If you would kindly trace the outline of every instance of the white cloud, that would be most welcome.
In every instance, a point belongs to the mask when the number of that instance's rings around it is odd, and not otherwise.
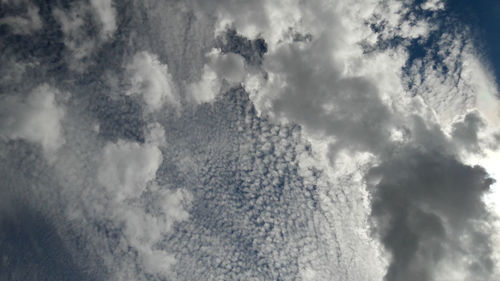
[[[148,130],[145,143],[122,140],[121,139],[116,142],[109,142],[104,146],[98,170],[97,179],[105,188],[109,198],[115,202],[121,202],[128,199],[135,199],[139,197],[148,185],[154,184],[157,171],[163,160],[162,152],[159,147],[165,144],[164,129],[159,123],[152,123],[148,125]]]
[[[159,123],[148,124],[148,132],[145,143],[139,143],[121,140],[114,143],[109,141],[103,149],[102,157],[98,168],[97,181],[105,187],[104,197],[108,200],[105,209],[95,208],[103,212],[101,216],[111,219],[117,225],[123,225],[124,229],[123,234],[130,246],[137,252],[140,265],[147,273],[167,277],[172,275],[172,267],[176,262],[175,256],[156,246],[167,233],[171,232],[175,223],[189,219],[188,208],[192,199],[191,194],[184,189],[170,190],[156,183],[156,174],[162,162],[163,157],[159,147],[165,145],[164,129]],[[147,211],[141,198],[147,192],[151,197]],[[115,277],[125,279],[129,278],[118,270]],[[133,272],[128,274],[141,279],[142,274]]]
[[[440,0],[429,0],[421,4],[421,8],[425,10],[434,11],[443,10],[445,7],[444,3]]]
[[[221,91],[225,85],[227,90],[230,87],[235,86],[243,82],[247,74],[245,62],[243,57],[237,54],[232,53],[222,54],[219,49],[214,49],[206,55],[207,60],[208,60],[204,67],[200,80],[196,82],[192,83],[187,86],[187,92],[188,98],[199,104],[199,103],[212,102]]]
[[[192,83],[187,86],[187,94],[188,98],[198,104],[209,102],[213,101],[219,93],[221,85],[217,75],[213,69],[207,65],[203,66],[203,71],[199,81]]]
[[[179,189],[176,191],[162,190],[156,192],[154,205],[159,208],[158,212],[153,213],[147,212],[141,207],[126,206],[126,203],[118,205],[112,210],[115,219],[119,222],[123,222],[125,226],[124,233],[128,241],[138,252],[141,263],[146,271],[151,274],[158,274],[164,277],[171,276],[172,268],[175,264],[176,260],[174,256],[166,251],[154,247],[167,233],[171,232],[174,223],[189,219],[189,214],[184,207],[189,205],[191,198],[188,192]]]
[[[53,153],[65,143],[61,122],[65,114],[64,108],[58,104],[56,97],[59,93],[58,89],[53,88],[46,84],[43,84],[33,89],[29,95],[23,98],[19,96],[9,95],[2,97],[0,108],[0,113],[2,116],[0,123],[0,134],[10,139],[22,139],[40,145],[45,153],[49,155]]]
[[[301,6],[301,2],[296,0],[270,1],[251,1],[229,0],[223,1],[198,1],[202,11],[211,13],[214,9],[214,14],[218,17],[218,21],[216,25],[216,34],[230,27],[236,29],[239,33],[248,38],[253,39],[259,36],[263,36],[266,40],[270,49],[273,49],[283,38],[289,31],[290,27],[298,26],[304,14]]]
[[[131,61],[126,68],[130,77],[131,88],[128,90],[127,94],[132,95],[142,95],[144,101],[149,111],[153,112],[159,110],[165,102],[178,109],[180,107],[180,103],[176,87],[168,70],[168,66],[160,62],[156,56],[147,52],[140,52],[135,54]]]
[[[162,159],[161,151],[156,146],[148,144],[142,144],[120,140],[115,143],[109,143],[104,147],[103,158],[99,169],[98,178],[99,182],[107,189],[108,193],[111,193],[114,200],[121,201],[130,198],[137,198],[142,192],[146,188],[146,184],[154,179],[158,168],[161,163]]]
[[[95,16],[101,24],[101,36],[103,40],[107,39],[112,36],[116,29],[116,11],[113,5],[113,0],[91,0],[90,2],[94,12]]]
[[[245,76],[245,62],[243,57],[237,54],[231,53],[223,54],[218,50],[213,50],[208,56],[210,61],[210,65],[218,75],[219,79],[224,79],[228,82],[232,84],[240,83]]]

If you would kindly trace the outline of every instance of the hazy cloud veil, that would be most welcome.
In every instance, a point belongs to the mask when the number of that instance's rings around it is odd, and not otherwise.
[[[475,280],[490,281],[499,279],[500,240],[495,179],[499,174],[500,104],[495,76],[471,28],[449,11],[447,1],[388,0],[172,1],[168,0],[124,1],[116,0],[50,1],[4,0],[0,2],[0,280],[365,280],[408,281]]]

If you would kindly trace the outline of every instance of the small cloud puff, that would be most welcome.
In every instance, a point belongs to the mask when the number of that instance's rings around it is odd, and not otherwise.
[[[46,84],[42,84],[33,90],[28,96],[23,98],[19,96],[9,95],[3,97],[0,103],[0,116],[2,116],[0,123],[0,136],[13,140],[20,139],[25,140],[40,145],[47,156],[53,153],[65,143],[63,135],[61,121],[65,114],[64,108],[57,103],[56,97],[60,92]]]
[[[101,35],[102,39],[106,39],[112,36],[112,35],[116,30],[116,12],[113,6],[112,0],[91,0],[90,3],[94,11],[94,15],[99,21],[101,25]]]
[[[201,79],[198,82],[188,85],[188,96],[197,104],[213,101],[220,91],[224,84],[231,86],[234,86],[239,84],[245,79],[247,72],[244,58],[240,55],[233,53],[228,53],[224,54],[218,49],[214,49],[206,55],[208,62],[204,67]]]
[[[158,60],[157,56],[144,51],[137,53],[126,67],[130,77],[131,86],[127,94],[130,95],[142,95],[144,101],[149,111],[151,112],[159,110],[165,102],[179,109],[180,104],[175,85],[174,85],[172,77],[168,71],[168,66],[162,63]]]
[[[142,193],[148,182],[154,179],[157,170],[162,161],[162,155],[160,150],[154,145],[123,141],[123,139],[115,143],[108,143],[104,148],[103,153],[103,157],[98,174],[98,180],[107,190],[113,198],[119,201],[130,198],[135,198]]]

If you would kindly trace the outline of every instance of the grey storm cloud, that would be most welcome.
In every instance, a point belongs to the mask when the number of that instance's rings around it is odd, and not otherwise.
[[[437,145],[430,145],[416,142],[395,148],[382,158],[381,164],[371,169],[367,176],[372,197],[372,217],[374,221],[374,230],[384,246],[391,254],[392,258],[386,277],[387,281],[402,280],[440,280],[439,271],[449,263],[453,269],[458,264],[464,263],[467,278],[478,280],[490,280],[493,269],[492,251],[490,236],[492,230],[484,227],[484,223],[491,219],[482,198],[489,190],[490,185],[494,182],[482,167],[465,165]],[[433,134],[429,132],[420,130],[419,134]],[[452,143],[443,143],[449,147]],[[436,138],[427,140],[436,141]]]

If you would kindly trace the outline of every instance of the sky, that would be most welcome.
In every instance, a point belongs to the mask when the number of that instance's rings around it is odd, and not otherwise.
[[[477,42],[478,47],[487,58],[487,60],[498,82],[500,76],[498,66],[500,63],[500,53],[497,51],[500,45],[499,32],[495,27],[500,19],[500,3],[493,0],[485,0],[472,2],[468,1],[455,0],[447,2],[449,13],[452,13],[464,21],[473,28]]]
[[[0,0],[0,223],[0,280],[60,280],[133,281],[199,280],[488,281],[500,280],[500,107],[500,44],[498,30],[500,4],[492,0],[471,1],[421,0],[283,0],[271,1],[217,0],[143,0],[139,1],[103,0],[54,1]]]

